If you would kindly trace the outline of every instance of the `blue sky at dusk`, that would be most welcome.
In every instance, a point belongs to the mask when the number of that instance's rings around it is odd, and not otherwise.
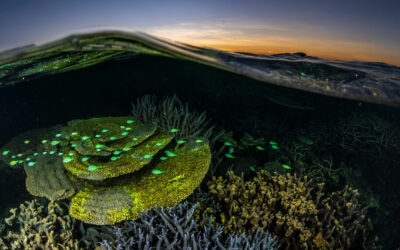
[[[127,31],[141,31],[161,37],[197,45],[233,51],[243,51],[257,53],[305,52],[311,55],[334,59],[380,61],[400,65],[400,1],[382,0],[356,0],[317,1],[305,0],[300,1],[288,0],[265,1],[248,0],[244,1],[234,0],[202,1],[184,0],[109,1],[101,0],[94,1],[1,0],[0,5],[0,27],[2,31],[0,38],[0,50],[6,49],[31,43],[41,43],[74,33],[106,29],[121,29]]]

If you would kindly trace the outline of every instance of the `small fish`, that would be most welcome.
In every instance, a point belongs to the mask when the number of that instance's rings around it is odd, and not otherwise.
[[[305,76],[306,74],[303,72],[300,73],[301,76]]]
[[[66,157],[63,159],[63,163],[68,163],[74,160],[74,158],[72,157]]]
[[[28,164],[28,166],[32,166],[36,165],[36,162],[28,162],[27,166]]]
[[[159,146],[161,146],[165,144],[166,143],[160,142],[158,142],[154,145]]]
[[[131,147],[125,147],[121,149],[123,150],[121,151],[126,151],[124,152],[134,149]]]
[[[30,142],[30,140],[26,140],[25,139],[24,144],[29,144]]]
[[[77,144],[73,143],[75,144],[71,144],[71,148],[72,146],[73,148],[77,146]]]
[[[62,134],[60,133],[58,134],[56,134],[55,137],[57,137],[57,138],[62,136]]]
[[[148,159],[152,157],[154,155],[149,154],[145,154],[143,157],[144,159]]]
[[[125,130],[129,130],[128,131],[133,129],[130,127],[126,127]]]
[[[95,147],[96,149],[104,147],[106,145],[100,144],[96,144]]]
[[[87,169],[91,171],[94,170],[101,168],[100,166],[92,165],[90,165],[90,167],[89,165]]]
[[[19,161],[12,160],[14,161],[10,161],[10,165],[13,166],[19,163],[17,162]]]
[[[4,156],[9,154],[10,150],[6,150],[2,152],[3,157]]]
[[[103,150],[104,149],[98,148],[97,147],[96,151],[99,152]]]
[[[154,169],[153,171],[152,169],[152,173],[156,175],[160,174],[165,173],[165,171],[161,171],[161,170]]]
[[[115,151],[114,150],[113,155],[118,155],[122,153],[122,151]]]
[[[25,162],[22,160],[18,160],[17,163],[21,164],[21,163]]]
[[[29,161],[32,159],[29,157],[24,160]]]
[[[53,155],[54,153],[55,155],[56,151],[50,151],[49,154]]]
[[[49,152],[45,151],[41,153],[43,154],[44,155],[45,155]]]
[[[122,129],[126,128],[126,126],[121,125],[120,128]]]
[[[255,167],[254,166],[250,166],[250,170],[254,172],[256,172]]]
[[[79,134],[77,132],[73,132],[72,131],[71,136],[75,136]]]
[[[96,134],[95,137],[98,138],[102,137],[102,135],[98,134]]]
[[[36,152],[32,155],[37,156],[40,154]]]
[[[290,169],[288,170],[292,169],[289,165],[283,164],[282,163],[282,167],[286,169]]]
[[[232,158],[232,159],[236,158],[236,157],[229,153],[228,153],[224,155],[228,158]]]
[[[173,157],[178,156],[178,155],[170,151],[165,151],[166,155],[170,157]]]
[[[204,141],[201,139],[196,139],[195,142],[198,143],[202,143]]]
[[[272,145],[277,145],[277,143],[273,141],[270,141],[269,144]]]
[[[24,154],[21,153],[17,154],[17,157],[22,157],[23,155]]]
[[[232,148],[229,148],[228,152],[231,154],[234,153],[234,148],[230,147]]]
[[[280,148],[276,145],[272,145],[272,147],[271,145],[272,149],[278,150]]]
[[[114,156],[110,158],[112,160],[110,161],[115,161],[119,159],[121,157],[119,157]]]
[[[134,120],[127,120],[126,123],[131,124],[135,122]]]
[[[178,140],[177,143],[179,144],[183,144],[187,142],[184,140]]]
[[[112,136],[108,139],[113,140],[119,139],[117,138],[118,137]]]
[[[105,133],[109,131],[110,130],[106,129],[104,129],[100,132]]]
[[[170,130],[170,132],[175,133],[181,131],[178,129],[174,128]]]
[[[61,143],[61,141],[59,141],[53,140],[55,141],[51,141],[51,145],[53,145],[53,146],[57,145]]]
[[[64,155],[65,154],[61,152],[57,154],[59,155],[60,156]]]
[[[265,149],[261,146],[258,146],[255,148],[261,151],[264,151]]]
[[[87,161],[92,157],[84,157],[80,160],[83,162]]]
[[[82,136],[81,138],[82,140],[86,140],[92,137],[89,136]]]
[[[12,155],[11,159],[12,158],[13,159],[17,157],[16,155]]]
[[[134,141],[138,141],[139,139],[135,137],[136,138],[131,139]]]
[[[75,154],[74,152],[71,152],[67,155],[72,156],[76,155]]]
[[[229,142],[228,142],[223,143],[227,146],[233,146],[233,144]]]
[[[128,132],[124,132],[120,133],[124,136],[124,135],[128,135],[130,133]]]
[[[161,157],[160,156],[160,160],[167,160],[169,158],[167,157],[163,157],[165,156]]]
[[[48,140],[42,140],[41,143],[44,144],[48,142]]]

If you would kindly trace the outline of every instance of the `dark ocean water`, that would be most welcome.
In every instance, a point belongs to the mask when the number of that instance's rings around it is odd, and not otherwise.
[[[358,190],[359,210],[365,214],[365,219],[360,223],[371,238],[378,236],[377,244],[385,249],[399,248],[400,220],[400,187],[398,183],[400,175],[400,68],[386,63],[332,61],[314,57],[302,53],[270,55],[257,55],[245,53],[231,53],[165,41],[142,34],[104,32],[91,34],[76,35],[38,47],[32,46],[0,53],[0,153],[1,165],[0,214],[2,218],[10,217],[9,209],[34,198],[25,187],[26,174],[24,170],[29,161],[12,149],[22,148],[9,143],[17,136],[29,131],[61,125],[75,119],[89,119],[94,117],[131,116],[132,104],[147,94],[161,99],[175,95],[192,110],[206,113],[210,125],[214,126],[214,132],[209,139],[213,144],[211,149],[212,155],[213,173],[208,173],[201,185],[203,192],[207,192],[207,181],[212,180],[211,175],[226,176],[228,169],[239,175],[243,172],[245,180],[250,180],[261,170],[308,177],[319,183],[324,183],[326,194],[335,192],[347,186]],[[357,235],[349,248],[359,250],[364,242]],[[283,233],[272,226],[267,228],[287,247],[282,239]],[[353,224],[340,225],[350,230]],[[22,162],[14,164],[9,164],[17,159]],[[76,238],[81,238],[76,227]],[[4,237],[7,232],[3,231],[0,236]]]

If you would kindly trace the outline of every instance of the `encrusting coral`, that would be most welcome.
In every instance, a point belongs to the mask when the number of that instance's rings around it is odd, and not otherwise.
[[[5,224],[3,228],[0,228],[0,248],[5,250],[10,249],[80,249],[78,240],[73,237],[73,232],[76,220],[65,213],[66,209],[63,204],[55,202],[50,202],[46,207],[42,205],[36,200],[29,201],[31,202],[26,201],[25,204],[21,204],[19,208],[10,209],[12,215],[4,220]]]
[[[202,226],[198,226],[197,221],[193,218],[197,205],[186,202],[184,202],[176,206],[168,209],[155,207],[146,211],[135,221],[126,221],[122,226],[114,227],[114,234],[115,242],[103,241],[101,244],[103,249],[111,250],[112,249],[210,249],[247,249],[252,250],[261,249],[270,250],[277,249],[279,245],[278,241],[267,232],[261,231],[248,235],[244,234],[236,235],[232,234],[224,235],[222,225],[213,225],[212,218],[203,217],[203,221]]]
[[[243,177],[229,172],[227,180],[214,178],[208,184],[211,193],[224,203],[224,219],[223,223],[227,232],[240,233],[250,233],[268,228],[271,232],[279,237],[282,247],[289,249],[311,249],[315,248],[326,249],[347,249],[358,246],[364,249],[375,249],[375,241],[368,232],[365,222],[365,209],[361,209],[357,199],[357,191],[347,187],[340,191],[325,195],[323,183],[315,185],[306,177],[300,177],[289,175],[270,174],[262,169],[252,181],[245,181]]]

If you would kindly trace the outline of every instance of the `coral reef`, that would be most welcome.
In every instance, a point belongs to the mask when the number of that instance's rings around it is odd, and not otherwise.
[[[154,124],[158,127],[169,131],[170,129],[178,128],[181,130],[176,132],[177,137],[181,138],[185,138],[193,136],[200,136],[210,138],[213,128],[209,126],[209,123],[206,119],[206,113],[204,112],[200,114],[190,111],[188,104],[184,105],[176,96],[166,98],[158,102],[155,96],[147,95],[138,99],[136,104],[132,104],[132,113],[133,119],[139,120],[145,123]]]
[[[5,250],[10,249],[80,249],[78,240],[73,237],[73,232],[76,221],[66,213],[65,205],[57,202],[50,202],[47,207],[42,205],[36,200],[29,201],[31,202],[26,201],[25,204],[21,204],[19,208],[10,209],[12,215],[4,220],[5,224],[3,228],[0,228],[0,248]]]
[[[263,230],[267,228],[273,233],[278,236],[283,247],[287,249],[308,249],[312,248],[347,249],[358,245],[364,249],[375,249],[375,239],[369,233],[365,224],[365,209],[360,208],[357,199],[358,191],[347,187],[340,191],[325,195],[323,183],[315,185],[306,177],[299,177],[291,175],[270,174],[266,171],[260,171],[252,181],[245,181],[243,177],[229,172],[227,180],[214,178],[208,183],[210,192],[223,202],[226,219],[223,223],[227,232],[242,233],[251,233],[257,230]]]
[[[186,202],[184,202],[174,207],[167,209],[155,207],[142,213],[138,220],[125,222],[122,227],[114,227],[115,243],[104,241],[100,244],[107,250],[116,249],[255,249],[277,249],[279,245],[277,240],[272,237],[268,232],[259,231],[250,235],[243,234],[239,235],[224,235],[222,225],[213,226],[210,219],[203,217],[204,222],[202,226],[197,226],[197,222],[193,218],[197,205]]]

